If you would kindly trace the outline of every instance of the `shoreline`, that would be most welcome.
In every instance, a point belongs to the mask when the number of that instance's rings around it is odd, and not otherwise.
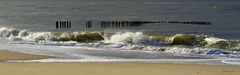
[[[144,62],[0,62],[0,66],[3,68],[0,68],[0,74],[3,75],[47,75],[45,74],[52,75],[157,75],[161,74],[166,75],[195,75],[193,74],[202,75],[236,75],[240,74],[240,66],[230,65],[215,65],[195,64],[180,64],[164,63]],[[4,50],[0,50],[0,60],[24,60],[43,59],[52,58],[51,56],[47,56],[28,54],[15,52]]]

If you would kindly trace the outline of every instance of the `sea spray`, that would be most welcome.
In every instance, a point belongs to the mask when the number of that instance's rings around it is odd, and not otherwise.
[[[127,32],[123,33],[117,33],[111,36],[110,40],[105,40],[110,42],[113,43],[119,43],[124,44],[124,43],[139,44],[147,44],[150,39],[150,37],[146,35],[145,35],[141,32],[134,32],[136,33],[132,32]]]
[[[210,46],[216,44],[218,42],[223,41],[227,41],[227,40],[219,38],[213,37],[209,37],[204,39],[207,43],[206,46]]]

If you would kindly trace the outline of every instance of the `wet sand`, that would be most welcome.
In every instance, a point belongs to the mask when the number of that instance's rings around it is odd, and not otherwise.
[[[83,63],[85,62],[80,63],[78,62],[66,63],[62,62],[54,63],[24,63],[4,62],[0,62],[0,67],[1,65],[0,71],[0,75],[239,75],[240,73],[240,66],[212,65],[207,65],[187,64],[170,64],[150,63],[130,62],[113,62],[97,63],[91,62]],[[43,56],[28,54],[14,52],[6,51],[0,51],[0,60],[24,60],[37,59],[50,58],[47,56]]]
[[[0,50],[0,61],[13,60],[26,60],[37,59],[41,59],[52,58],[54,57],[48,56],[36,55],[30,54],[20,53],[6,50]]]

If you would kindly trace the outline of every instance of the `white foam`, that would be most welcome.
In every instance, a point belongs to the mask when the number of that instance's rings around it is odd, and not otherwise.
[[[23,39],[17,36],[10,35],[9,39],[8,37],[7,39],[11,41],[21,41]]]
[[[213,37],[209,37],[204,39],[207,43],[206,47],[207,46],[210,46],[217,43],[217,42],[222,41],[226,41],[228,40],[224,39]]]
[[[184,64],[202,64],[217,65],[217,64],[220,65],[224,65],[221,63],[221,59],[103,59],[99,58],[91,59],[66,59],[54,58],[50,58],[52,59],[48,59],[32,60],[21,60],[5,61],[8,62],[143,62],[158,63],[169,63]]]
[[[24,37],[30,34],[29,33],[27,30],[22,30],[20,31],[18,36],[20,37]]]
[[[53,36],[49,33],[51,32],[29,32],[26,30],[19,30],[11,28],[2,27],[1,29],[0,27],[0,34],[1,38],[5,38],[12,41],[20,40],[31,41],[36,41],[45,40],[49,40],[53,39]]]
[[[77,42],[75,41],[40,41],[37,43],[44,45],[52,45],[65,46],[73,46],[77,44]]]
[[[149,42],[150,37],[146,35],[145,35],[141,32],[134,32],[136,33],[132,32],[127,32],[123,33],[117,33],[111,36],[110,40],[105,40],[108,42],[122,44],[130,43],[137,44],[143,44],[147,43],[148,40]]]
[[[240,65],[240,59],[225,59],[221,61],[223,63],[236,65]]]
[[[5,38],[11,35],[10,30],[12,30],[5,27],[1,27],[3,28],[0,28],[0,37]]]

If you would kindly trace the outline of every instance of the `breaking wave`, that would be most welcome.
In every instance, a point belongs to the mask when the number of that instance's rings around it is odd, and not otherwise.
[[[1,29],[0,27],[0,36],[2,39],[6,39],[12,41],[26,41],[40,43],[47,43],[56,44],[56,42],[85,43],[99,42],[117,44],[128,44],[145,46],[152,45],[164,45],[168,46],[177,45],[189,46],[200,47],[210,47],[226,49],[232,48],[238,50],[240,47],[240,41],[238,40],[228,40],[215,37],[211,37],[206,35],[184,34],[168,35],[151,35],[146,33],[140,32],[118,32],[114,33],[94,32],[32,32],[25,30],[18,30],[18,29],[2,27]]]
[[[0,37],[4,39],[7,39],[13,41],[30,41],[34,42],[47,41],[72,41],[83,42],[87,42],[103,40],[105,39],[102,37],[102,33],[96,32],[61,32],[63,33],[59,32],[30,32],[26,30],[19,30],[12,28],[7,28],[4,27],[0,28]]]
[[[171,36],[172,35],[158,36],[152,36],[152,40],[153,39],[160,41],[164,41],[170,45],[181,45],[192,46],[207,47],[213,47],[226,49],[229,48],[235,48],[240,47],[240,41],[238,40],[230,40],[214,37],[209,36],[205,35],[201,35],[189,34],[178,34]]]

